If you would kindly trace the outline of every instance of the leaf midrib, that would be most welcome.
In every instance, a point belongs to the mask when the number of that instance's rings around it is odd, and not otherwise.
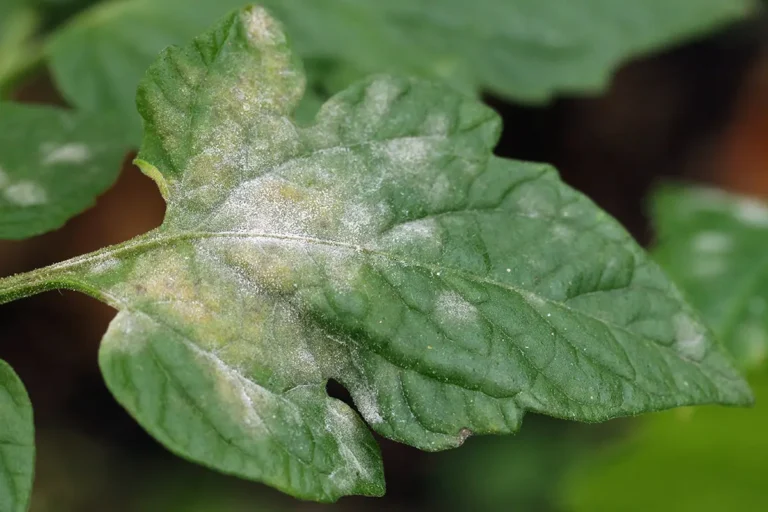
[[[247,232],[243,231],[227,232],[186,232],[169,235],[153,230],[146,235],[131,240],[123,244],[106,248],[100,251],[69,260],[47,268],[52,273],[75,271],[76,276],[78,267],[83,267],[86,276],[88,271],[87,266],[120,255],[143,252],[153,248],[167,246],[179,241],[223,238],[236,239],[262,239],[334,247],[374,256],[379,256],[404,266],[419,267],[432,272],[453,272],[477,283],[494,286],[517,294],[532,307],[542,302],[598,322],[609,328],[618,330],[633,338],[641,340],[648,346],[668,351],[679,357],[678,353],[671,347],[657,343],[620,325],[571,307],[566,304],[529,290],[476,275],[465,270],[452,267],[442,267],[421,262],[409,261],[386,252],[359,245],[333,240],[305,236],[263,232]],[[704,359],[697,361],[686,359],[697,367],[702,367]],[[112,305],[118,307],[127,307],[120,301]]]

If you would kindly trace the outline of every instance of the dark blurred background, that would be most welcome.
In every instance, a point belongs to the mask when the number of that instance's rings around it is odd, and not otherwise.
[[[385,499],[347,498],[332,506],[301,503],[262,486],[219,475],[172,456],[150,438],[113,400],[103,383],[96,364],[98,342],[116,311],[80,294],[53,292],[0,307],[0,358],[7,360],[20,374],[34,403],[38,446],[37,473],[32,510],[36,512],[145,511],[360,510],[494,510],[539,511],[558,510],[558,478],[601,445],[633,426],[627,419],[593,427],[529,416],[519,436],[500,438],[472,438],[459,450],[431,455],[381,439],[388,487]],[[768,194],[768,18],[737,25],[703,39],[625,64],[617,73],[610,89],[598,97],[560,98],[546,107],[530,108],[487,96],[486,100],[503,115],[505,130],[496,152],[503,156],[554,163],[566,181],[614,215],[645,245],[653,240],[643,204],[651,187],[661,179],[678,179],[709,183],[756,196]],[[153,183],[129,163],[133,155],[128,155],[118,183],[91,209],[58,231],[22,242],[0,242],[0,275],[28,270],[129,239],[160,224],[165,206]],[[15,95],[22,101],[64,104],[44,72],[29,77]],[[56,23],[56,10],[51,8],[49,23]]]

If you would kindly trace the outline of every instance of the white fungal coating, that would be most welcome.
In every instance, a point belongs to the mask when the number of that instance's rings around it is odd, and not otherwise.
[[[42,205],[48,202],[48,195],[45,189],[39,184],[30,180],[23,180],[7,185],[2,191],[3,197],[8,201],[19,206],[25,207]]]
[[[438,298],[435,305],[435,313],[437,317],[446,321],[459,323],[460,322],[471,322],[476,320],[477,316],[477,310],[475,306],[468,302],[455,292],[450,291],[441,293]]]
[[[42,163],[47,166],[51,165],[68,164],[76,165],[85,163],[91,160],[92,155],[91,151],[87,145],[82,143],[66,143],[60,145],[52,143],[47,143],[40,148],[43,155]]]
[[[693,239],[692,244],[694,250],[706,253],[710,253],[727,252],[733,245],[733,241],[730,235],[721,232],[711,231],[706,231],[701,233],[700,233]]]

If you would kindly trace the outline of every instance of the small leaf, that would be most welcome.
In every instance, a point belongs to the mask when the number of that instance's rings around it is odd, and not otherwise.
[[[729,510],[748,511],[763,511],[768,498],[768,489],[765,484],[768,471],[768,436],[768,379],[764,371],[750,380],[757,397],[757,405],[754,409],[734,410],[711,408],[672,411],[645,418],[637,425],[628,440],[610,447],[574,469],[566,480],[562,490],[563,510],[574,512],[646,512],[652,510],[673,510],[677,512],[699,512]]]
[[[21,380],[7,363],[0,359],[0,510],[11,512],[26,512],[28,505],[33,481],[35,449],[34,444],[34,431],[32,407]]]
[[[596,92],[605,87],[615,68],[629,58],[710,31],[745,17],[754,10],[754,0],[648,0],[629,4],[612,0],[570,0],[568,9],[562,7],[562,0],[484,0],[468,2],[464,0],[323,0],[262,0],[286,24],[299,54],[306,58],[337,61],[339,66],[313,68],[308,80],[336,92],[348,85],[348,70],[355,69],[357,75],[394,71],[448,80],[461,91],[489,90],[518,100],[540,102],[560,92]],[[184,0],[130,0],[102,3],[67,26],[52,38],[49,55],[54,76],[65,97],[74,105],[85,110],[117,109],[132,125],[138,139],[140,126],[134,110],[134,93],[141,76],[160,50],[171,44],[185,43],[230,9],[244,5],[242,0],[197,0],[193,8]]]
[[[384,487],[381,460],[373,437],[353,410],[324,392],[329,378],[346,385],[361,415],[379,434],[430,451],[458,446],[471,434],[516,432],[527,410],[586,422],[698,403],[750,404],[749,388],[666,277],[614,220],[560,181],[549,166],[504,160],[491,155],[501,127],[497,115],[480,103],[431,82],[382,75],[357,83],[322,106],[313,126],[298,126],[290,117],[302,98],[304,78],[278,23],[259,7],[233,14],[187,47],[167,49],[148,71],[137,95],[146,128],[138,165],[156,181],[169,206],[162,227],[129,242],[2,282],[0,301],[59,285],[89,292],[121,310],[104,337],[99,362],[110,390],[144,427],[174,452],[222,471],[265,482],[303,498],[330,501],[346,494],[379,495]]]
[[[118,174],[121,162],[128,148],[119,125],[114,120],[97,115],[85,115],[55,108],[8,103],[0,103],[0,239],[16,239],[25,238],[58,228],[72,217],[93,205],[95,198],[111,186]]]
[[[655,251],[656,258],[687,293],[692,303],[701,311],[716,334],[743,367],[754,368],[765,362],[768,351],[768,206],[753,198],[735,196],[711,188],[668,186],[659,190],[654,199],[654,219],[659,235],[659,243]]]

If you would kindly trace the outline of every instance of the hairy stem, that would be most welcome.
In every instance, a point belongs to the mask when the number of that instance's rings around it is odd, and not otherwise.
[[[87,278],[89,269],[101,262],[120,254],[141,249],[157,243],[151,232],[125,242],[108,247],[45,267],[3,278],[0,278],[0,304],[2,304],[54,289],[67,289],[82,292],[109,304],[116,305],[102,291],[92,285]]]
[[[0,305],[47,291],[58,289],[68,289],[82,292],[100,299],[103,295],[97,290],[78,279],[73,271],[77,269],[75,259],[27,272],[18,274],[0,279]]]

